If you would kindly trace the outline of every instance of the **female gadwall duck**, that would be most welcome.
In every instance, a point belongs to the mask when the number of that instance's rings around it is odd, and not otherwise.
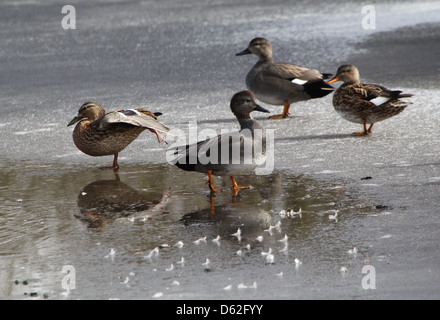
[[[235,132],[224,134],[190,145],[178,147],[175,153],[179,156],[174,159],[176,165],[180,168],[187,171],[194,171],[208,174],[210,190],[215,194],[218,190],[214,189],[212,175],[224,176],[229,175],[232,182],[232,187],[235,193],[240,189],[248,188],[251,186],[239,187],[234,179],[234,175],[244,174],[252,171],[266,161],[266,134],[264,128],[249,114],[253,111],[270,112],[258,105],[254,96],[251,92],[247,91],[237,92],[232,98],[230,105],[231,110],[237,118],[241,128],[240,132]]]
[[[355,135],[366,135],[370,134],[374,123],[380,121],[387,119],[400,113],[410,104],[399,100],[399,99],[414,96],[411,94],[402,94],[402,91],[396,90],[392,91],[382,86],[374,84],[366,84],[360,82],[360,75],[358,69],[352,65],[343,65],[338,68],[336,76],[327,83],[333,83],[341,80],[343,83],[336,91],[333,98],[333,104],[336,111],[345,119],[351,122],[363,124],[364,131],[352,133]],[[367,124],[371,125],[367,130]]]
[[[246,85],[248,89],[254,93],[259,100],[272,105],[284,105],[283,114],[271,116],[270,118],[286,118],[289,114],[290,103],[323,97],[332,92],[334,88],[326,83],[323,79],[331,78],[332,74],[323,74],[316,70],[296,65],[284,63],[274,63],[272,46],[270,41],[264,38],[256,38],[251,41],[246,49],[236,54],[238,56],[249,54],[254,54],[258,56],[259,60],[248,73],[246,77]]]
[[[90,156],[99,156],[114,155],[113,165],[109,167],[103,167],[99,169],[111,169],[116,170],[120,167],[117,162],[118,154],[120,152],[139,136],[141,132],[147,129],[156,134],[159,142],[165,141],[160,132],[166,132],[170,130],[169,128],[157,120],[157,116],[161,115],[161,113],[153,113],[145,109],[131,109],[114,111],[106,114],[104,108],[97,103],[87,102],[81,106],[76,117],[73,118],[68,125],[68,127],[78,122],[73,132],[73,140],[78,149]]]

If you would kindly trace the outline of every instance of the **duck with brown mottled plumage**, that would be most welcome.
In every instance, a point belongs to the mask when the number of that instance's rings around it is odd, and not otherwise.
[[[78,149],[90,156],[99,156],[114,155],[113,166],[99,168],[118,170],[119,166],[117,161],[119,153],[138,137],[144,130],[148,130],[156,134],[159,142],[164,142],[165,140],[161,133],[167,132],[171,129],[156,119],[162,113],[153,113],[145,109],[132,109],[112,111],[106,114],[104,108],[99,104],[92,102],[87,102],[81,106],[76,117],[71,120],[68,126],[77,123],[73,132],[73,140]]]
[[[361,83],[359,71],[354,65],[341,65],[338,69],[335,77],[327,83],[333,83],[341,80],[343,83],[335,92],[333,98],[333,104],[336,111],[345,119],[351,122],[363,124],[364,131],[352,133],[357,136],[370,134],[374,123],[385,120],[400,113],[410,104],[399,99],[414,96],[411,94],[404,94],[398,90],[390,90],[380,85]],[[368,128],[366,124],[371,124]]]

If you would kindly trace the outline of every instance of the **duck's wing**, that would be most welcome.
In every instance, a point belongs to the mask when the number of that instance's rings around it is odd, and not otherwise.
[[[286,90],[299,93],[302,92],[306,93],[309,97],[314,98],[322,97],[329,94],[336,89],[323,80],[331,77],[331,74],[323,74],[317,70],[295,65],[283,63],[275,63],[270,65],[262,71],[262,77],[266,78],[266,82],[279,83],[277,84]]]
[[[314,69],[307,68],[302,66],[285,63],[273,63],[264,70],[264,76],[272,76],[287,80],[293,83],[301,85],[305,84],[307,82],[313,82],[318,81],[329,78],[332,74],[324,74]]]
[[[176,156],[173,161],[179,168],[190,171],[196,170],[196,165],[202,165],[210,169],[213,165],[217,169],[232,164],[240,164],[240,161],[244,161],[244,145],[248,139],[252,139],[252,138],[242,134],[241,132],[233,132],[215,136],[199,142],[172,148],[171,151]],[[249,145],[249,149],[252,157],[252,145]]]
[[[404,94],[399,90],[391,90],[385,87],[379,85],[373,84],[368,84],[360,83],[362,84],[352,85],[350,88],[348,94],[352,95],[354,99],[360,100],[372,103],[376,106],[384,105],[389,102],[396,101],[401,98],[410,97],[414,95],[410,94]]]
[[[217,150],[221,147],[222,135],[216,135],[218,136],[211,137],[205,140],[200,141],[195,143],[184,145],[176,147],[170,149],[176,156],[175,161],[187,164],[192,163],[199,162],[199,157],[207,157],[211,156],[211,150]]]
[[[184,170],[191,171],[196,171],[196,165],[199,164],[199,151],[201,148],[205,149],[205,154],[208,145],[212,145],[217,144],[221,137],[217,136],[205,140],[190,144],[183,145],[171,148],[166,152],[174,157],[169,161]]]
[[[105,127],[112,124],[123,123],[133,125],[133,126],[144,127],[148,129],[155,130],[162,132],[167,132],[171,129],[169,127],[157,120],[157,116],[161,113],[153,113],[145,109],[128,109],[124,110],[119,110],[111,112],[105,115],[101,121],[100,124],[101,127]]]

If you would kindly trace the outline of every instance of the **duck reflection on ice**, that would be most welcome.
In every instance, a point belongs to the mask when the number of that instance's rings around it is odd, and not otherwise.
[[[200,205],[188,210],[180,220],[186,227],[187,232],[195,239],[202,236],[214,240],[219,234],[222,239],[227,238],[234,242],[234,234],[239,226],[242,232],[242,243],[259,239],[264,239],[263,245],[268,246],[268,239],[274,239],[279,240],[286,233],[294,239],[309,240],[319,235],[325,238],[331,234],[311,231],[336,228],[335,220],[329,219],[329,215],[333,218],[335,213],[340,211],[342,222],[346,223],[350,219],[354,217],[360,217],[364,215],[354,215],[350,213],[367,213],[371,211],[371,204],[359,194],[355,189],[347,188],[343,181],[335,181],[328,179],[318,179],[305,175],[295,175],[284,172],[276,172],[271,175],[252,177],[253,189],[241,192],[241,197],[231,197],[228,193],[219,194],[212,198],[205,207]],[[281,228],[273,229],[281,223]]]
[[[272,223],[273,217],[268,210],[255,205],[234,199],[230,204],[215,205],[212,203],[210,208],[203,209],[184,214],[180,220],[186,227],[196,227],[200,230],[203,230],[205,236],[210,239],[215,239],[219,234],[223,240],[226,237],[237,242],[237,230],[240,230],[240,241],[252,241],[262,234],[265,229],[269,228]],[[200,229],[201,225],[205,226]]]
[[[89,227],[98,228],[106,224],[109,220],[126,219],[132,222],[145,221],[157,215],[164,213],[164,209],[169,199],[169,194],[164,192],[161,199],[157,197],[157,193],[153,194],[146,192],[136,190],[120,180],[119,175],[115,172],[116,179],[112,180],[97,180],[85,186],[78,195],[78,200],[79,214],[75,215],[78,218],[87,222]]]

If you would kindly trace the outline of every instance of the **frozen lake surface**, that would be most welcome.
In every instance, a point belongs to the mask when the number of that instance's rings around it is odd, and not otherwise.
[[[61,26],[63,3],[42,1],[8,1],[0,3],[0,105],[2,112],[0,124],[0,298],[13,299],[84,299],[387,299],[440,298],[440,260],[439,239],[440,187],[439,102],[440,4],[435,1],[388,1],[376,5],[376,30],[362,30],[361,5],[346,1],[335,1],[323,7],[320,1],[277,2],[269,4],[263,1],[110,1],[69,1],[76,9],[76,30],[64,30]],[[292,117],[277,121],[255,115],[266,128],[275,129],[275,169],[270,175],[236,177],[239,184],[254,186],[233,198],[228,178],[215,177],[215,183],[224,191],[210,199],[205,175],[183,171],[165,162],[166,146],[158,144],[155,136],[146,132],[121,153],[119,176],[96,168],[112,163],[111,157],[90,158],[73,145],[69,123],[83,102],[96,101],[108,109],[143,107],[163,114],[160,120],[171,127],[185,130],[197,120],[198,129],[238,129],[228,103],[235,92],[245,89],[244,77],[256,60],[255,56],[235,57],[256,36],[265,36],[273,42],[275,60],[300,64],[333,74],[340,64],[351,63],[359,67],[362,79],[414,94],[410,105],[401,115],[377,124],[371,137],[351,137],[360,127],[339,117],[332,107],[332,96],[291,105]],[[77,287],[68,293],[63,284],[63,266],[74,267]],[[375,267],[376,289],[363,289],[364,266]],[[282,108],[261,104],[276,115]],[[302,213],[287,217],[282,214],[290,209]],[[240,227],[241,239],[234,235]]]

